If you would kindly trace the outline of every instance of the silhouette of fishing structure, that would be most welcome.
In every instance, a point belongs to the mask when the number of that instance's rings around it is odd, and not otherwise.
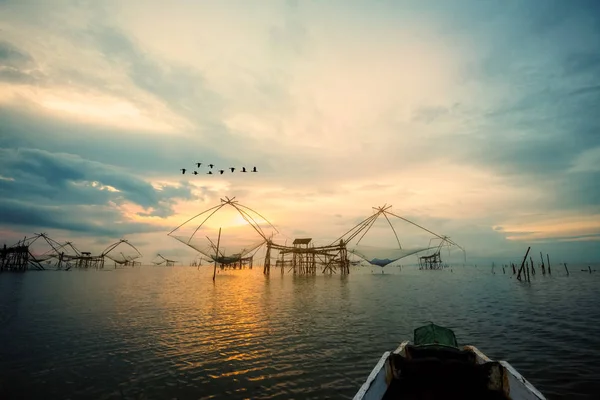
[[[267,241],[267,247],[265,259],[264,273],[269,275],[271,266],[271,251],[276,249],[279,253],[275,266],[281,268],[281,273],[286,268],[296,274],[316,274],[319,269],[323,273],[333,274],[339,272],[343,275],[350,273],[348,253],[355,255],[372,265],[383,267],[407,256],[434,249],[438,250],[445,245],[453,245],[459,247],[464,253],[466,259],[466,253],[463,248],[445,236],[441,236],[411,221],[390,212],[391,205],[381,207],[373,207],[375,212],[369,217],[360,222],[350,230],[327,246],[313,246],[311,238],[305,238],[295,239],[290,247]],[[409,223],[433,235],[442,241],[440,245],[432,246],[431,243],[427,246],[416,248],[403,248],[389,218],[397,218]],[[398,244],[398,248],[385,248],[361,245],[362,240],[380,217],[384,218],[389,225]]]
[[[26,237],[13,246],[8,247],[4,245],[0,257],[0,271],[17,271],[55,269],[60,270],[69,270],[73,268],[84,269],[92,268],[99,269],[104,268],[106,258],[114,261],[115,268],[119,266],[130,266],[141,265],[136,260],[142,256],[134,246],[124,239],[110,245],[100,255],[93,255],[89,252],[79,251],[71,242],[59,243],[44,233],[40,233],[28,238]],[[136,251],[134,255],[125,255],[122,251],[118,253],[114,252],[123,243]],[[49,249],[41,252],[32,251],[32,246],[42,241]]]
[[[439,270],[450,267],[449,265],[442,262],[441,255],[441,251],[443,247],[450,247],[453,245],[447,241],[448,237],[444,236],[441,238],[434,238],[430,239],[429,246],[434,251],[430,254],[418,257],[419,263],[419,270]],[[432,242],[437,240],[441,240],[437,247],[432,247]]]
[[[160,265],[165,264],[165,266],[170,267],[175,266],[176,260],[167,259],[159,253],[157,253],[157,256],[158,260],[153,262],[154,265]]]
[[[392,206],[386,204],[381,207],[373,207],[374,212],[372,216],[362,221],[343,236],[345,242],[351,245],[350,252],[358,256],[370,264],[374,266],[384,267],[406,257],[433,250],[433,254],[428,255],[423,257],[421,264],[427,267],[435,266],[437,268],[441,263],[439,252],[443,246],[455,246],[463,252],[466,262],[466,252],[464,248],[453,241],[447,236],[440,235],[416,223],[394,213],[390,211]],[[416,247],[406,247],[402,245],[392,222],[393,219],[400,220],[434,236],[429,241],[428,245]],[[397,246],[389,248],[361,245],[362,240],[379,218],[383,219],[391,229]],[[441,240],[440,244],[436,245],[431,244],[436,240]],[[354,244],[351,243],[354,238],[359,238]]]
[[[225,269],[252,268],[254,256],[260,247],[265,244],[268,239],[261,225],[265,225],[278,232],[276,228],[258,212],[241,204],[233,198],[224,197],[219,204],[192,217],[168,233],[169,236],[194,249],[214,263],[215,274],[217,268]],[[236,245],[232,243],[222,244],[221,239],[222,228],[219,228],[218,238],[212,238],[207,235],[203,237],[197,233],[206,231],[206,222],[216,213],[225,207],[231,207],[258,236],[257,240],[241,245]],[[192,221],[200,217],[204,217],[199,225],[189,235],[183,233],[182,229]]]

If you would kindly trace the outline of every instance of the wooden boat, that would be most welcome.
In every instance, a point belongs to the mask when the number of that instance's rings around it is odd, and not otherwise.
[[[415,329],[413,344],[408,341],[403,342],[394,352],[385,352],[355,396],[354,400],[423,399],[486,399],[545,400],[544,396],[506,361],[492,361],[474,346],[458,346],[454,333],[449,329],[432,324]]]

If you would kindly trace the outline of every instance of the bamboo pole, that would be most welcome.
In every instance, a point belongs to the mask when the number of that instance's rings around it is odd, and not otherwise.
[[[549,254],[547,254],[548,268],[548,274],[551,275],[551,267],[549,259]]]
[[[212,279],[214,283],[216,276],[217,261],[219,256],[220,237],[221,235],[221,228],[220,226],[219,231],[217,244],[216,251],[216,256],[214,262],[213,278]]]
[[[567,276],[569,276],[569,272],[567,266],[567,265],[568,264],[564,263],[565,271],[566,269]]]
[[[541,264],[542,274],[545,275],[545,268],[543,256],[542,252],[540,250]]]
[[[525,263],[530,250],[530,247],[528,247],[527,251],[524,257],[520,268],[518,273],[517,280],[521,281],[521,274],[522,270],[524,270]]]
[[[530,255],[531,267],[531,272],[534,276],[536,274],[533,261],[532,257]]]

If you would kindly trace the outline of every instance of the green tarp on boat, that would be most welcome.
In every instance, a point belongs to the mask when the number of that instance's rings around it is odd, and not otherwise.
[[[449,346],[457,348],[458,346],[455,335],[452,330],[431,323],[429,324],[418,328],[414,330],[414,345],[418,346],[425,345],[438,345]]]

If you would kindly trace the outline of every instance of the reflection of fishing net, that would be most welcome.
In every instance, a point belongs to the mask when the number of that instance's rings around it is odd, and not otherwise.
[[[170,236],[192,248],[212,260],[225,264],[237,262],[244,258],[252,256],[277,230],[273,225],[257,212],[230,199],[225,200],[221,199],[221,204],[203,212],[193,217],[169,233]]]

